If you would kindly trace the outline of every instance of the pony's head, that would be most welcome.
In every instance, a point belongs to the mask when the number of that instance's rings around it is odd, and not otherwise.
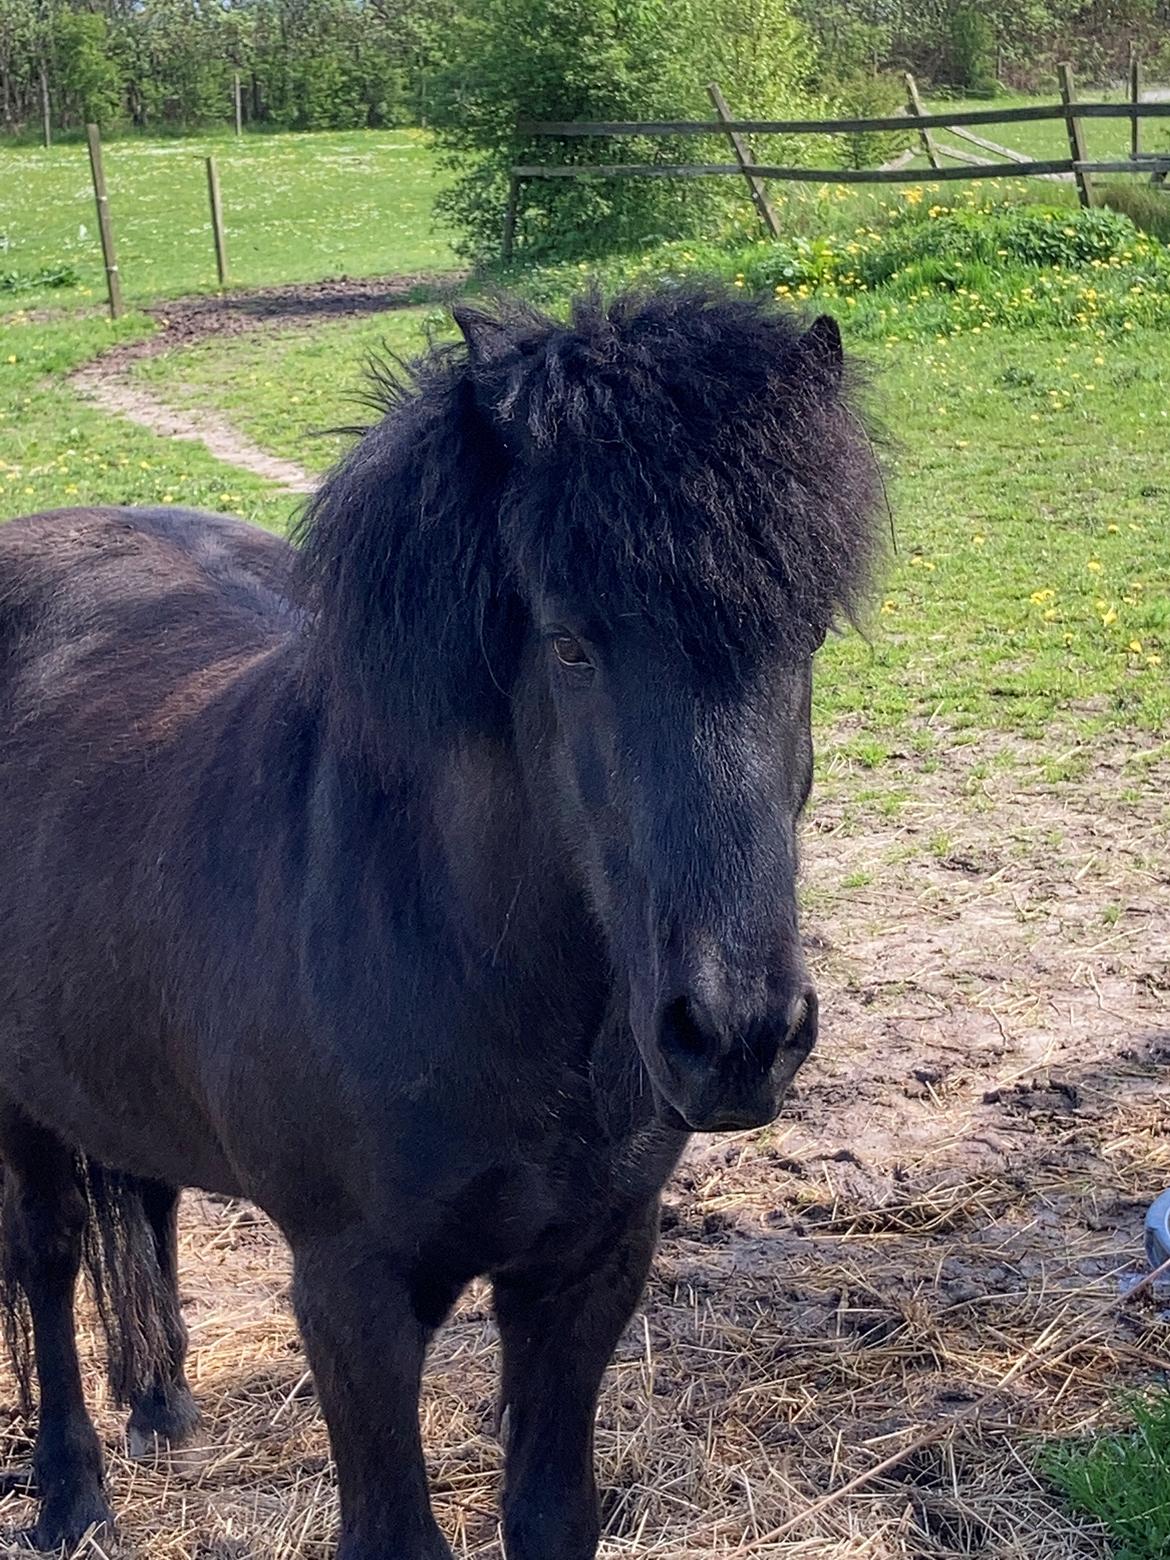
[[[669,1116],[699,1130],[732,1129],[770,1121],[817,1034],[817,999],[806,974],[797,927],[795,826],[811,786],[811,659],[835,620],[857,608],[874,554],[880,477],[866,432],[850,405],[840,337],[829,317],[806,327],[780,310],[715,290],[579,302],[567,325],[523,309],[456,312],[464,344],[436,350],[387,391],[386,414],[328,479],[307,513],[302,564],[310,609],[310,664],[318,689],[372,761],[485,733],[514,744],[535,807],[550,818],[598,921],[644,1065]]]

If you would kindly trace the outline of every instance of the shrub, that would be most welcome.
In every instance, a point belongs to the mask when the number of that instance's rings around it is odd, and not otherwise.
[[[516,128],[521,119],[614,121],[712,117],[703,85],[717,80],[734,111],[753,117],[814,117],[817,107],[804,88],[815,58],[811,42],[784,0],[527,0],[479,0],[465,11],[450,41],[452,55],[437,87],[431,115],[445,160],[458,176],[438,204],[457,229],[461,251],[479,261],[497,255],[510,166],[517,163],[680,162],[731,161],[725,138],[587,140],[532,138]],[[527,185],[516,242],[527,257],[591,254],[643,246],[665,238],[716,232],[745,207],[746,193],[739,179],[655,179],[537,180]],[[802,149],[770,140],[768,157],[797,156]]]
[[[973,95],[995,94],[996,89],[995,38],[994,30],[982,7],[974,4],[963,4],[954,9],[951,20],[952,67],[955,83]]]
[[[992,327],[1059,329],[1118,335],[1138,325],[1170,327],[1170,251],[1114,213],[1021,207],[950,210],[935,206],[920,214],[912,201],[910,211],[884,216],[886,224],[815,238],[793,235],[776,242],[758,241],[745,245],[666,243],[641,256],[612,256],[599,266],[599,279],[606,288],[645,284],[674,285],[711,277],[801,306],[830,308],[849,321],[857,337],[926,339]],[[584,264],[535,267],[526,277],[526,289],[539,301],[554,305],[581,282]]]
[[[892,116],[905,105],[906,93],[904,83],[892,74],[863,71],[842,80],[833,92],[837,102],[836,114],[840,117],[871,118]],[[892,158],[912,143],[915,132],[908,128],[904,131],[884,132],[858,132],[836,137],[839,166],[851,169],[873,168]]]
[[[876,244],[867,246],[856,262],[859,275],[868,286],[881,285],[907,266],[929,258],[953,262],[977,262],[1001,269],[1015,265],[1077,269],[1094,264],[1103,265],[1124,256],[1141,258],[1153,252],[1128,217],[1105,208],[1076,209],[1034,206],[963,210],[934,207],[925,218],[907,214]]]

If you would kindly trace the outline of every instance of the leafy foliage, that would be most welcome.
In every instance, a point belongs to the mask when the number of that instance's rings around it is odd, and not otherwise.
[[[164,125],[183,129],[232,118],[234,74],[241,74],[244,118],[253,124],[296,129],[352,128],[422,121],[426,116],[429,86],[460,0],[385,0],[374,6],[359,0],[226,0],[209,7],[196,0],[91,0],[0,0],[0,113],[7,131],[40,124],[42,72],[56,128],[67,129],[93,119],[107,128],[127,122],[138,128]]]
[[[69,265],[58,265],[31,272],[7,271],[0,272],[0,293],[18,293],[33,292],[43,288],[64,288],[77,286],[79,280],[78,273]]]
[[[1018,86],[1053,88],[1055,63],[1070,58],[1083,78],[1100,81],[1123,71],[1132,39],[1151,63],[1165,45],[1167,16],[1165,0],[796,0],[800,11],[820,46],[827,75],[841,79],[860,69],[911,69],[924,79],[976,93],[990,92],[998,75]]]
[[[482,0],[461,19],[433,116],[448,163],[458,174],[441,207],[461,231],[463,251],[477,259],[497,255],[510,166],[514,164],[628,162],[671,163],[731,160],[726,140],[537,139],[517,128],[523,120],[621,121],[712,117],[703,84],[718,81],[733,111],[764,117],[814,116],[817,106],[805,87],[815,64],[813,45],[784,0],[503,0]],[[527,186],[517,241],[527,255],[596,254],[719,227],[747,204],[742,185],[727,180],[599,179],[544,181]],[[801,147],[772,140],[768,148],[778,156],[800,156]]]
[[[981,6],[976,4],[961,4],[953,12],[951,18],[952,71],[954,83],[975,95],[994,92],[996,84],[995,66],[995,34],[991,23]]]
[[[1170,250],[1138,231],[1126,217],[1109,211],[1020,206],[930,207],[923,211],[912,200],[881,222],[845,232],[736,246],[668,243],[636,259],[611,258],[600,270],[607,285],[680,282],[707,275],[798,303],[806,300],[841,311],[856,334],[878,339],[929,339],[981,332],[994,326],[1072,330],[1102,336],[1146,325],[1170,326]],[[541,296],[554,300],[578,274],[574,266],[539,268],[527,285]]]
[[[871,118],[892,116],[902,109],[907,98],[904,84],[891,73],[873,73],[861,70],[841,81],[834,91],[838,113],[843,117]],[[840,167],[852,169],[873,168],[888,160],[913,143],[915,132],[908,127],[905,131],[851,133],[834,138]]]

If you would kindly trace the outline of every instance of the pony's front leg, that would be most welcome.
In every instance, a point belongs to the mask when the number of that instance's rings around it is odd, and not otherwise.
[[[658,1234],[658,1199],[637,1214],[588,1271],[548,1269],[497,1279],[493,1290],[503,1349],[503,1374],[500,1403],[505,1442],[504,1538],[508,1560],[593,1560],[599,1537],[599,1514],[593,1463],[594,1416],[602,1377],[619,1338],[641,1295]]]
[[[395,1263],[358,1233],[294,1244],[294,1304],[329,1434],[338,1477],[341,1517],[339,1560],[451,1560],[451,1553],[434,1522],[429,1500],[419,1426],[418,1396],[426,1346],[442,1314],[427,1314]]]

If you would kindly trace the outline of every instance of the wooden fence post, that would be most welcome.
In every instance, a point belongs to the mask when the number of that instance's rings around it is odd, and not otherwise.
[[[207,156],[206,161],[206,170],[218,276],[220,287],[225,286],[227,281],[227,257],[220,188],[215,160],[214,156]]]
[[[40,88],[42,115],[43,137],[43,144],[46,149],[50,148],[52,143],[50,98],[46,68],[42,61],[40,68]]]
[[[1140,57],[1136,50],[1131,47],[1131,52],[1129,76],[1129,92],[1130,100],[1135,106],[1140,104],[1142,95],[1142,73]],[[1131,156],[1136,162],[1141,156],[1141,143],[1140,118],[1136,113],[1131,122]]]
[[[908,94],[908,106],[914,118],[923,118],[923,109],[913,73],[905,72],[905,78]],[[942,166],[929,131],[922,128],[919,133],[923,149],[932,169],[938,170]]]
[[[111,318],[119,318],[123,312],[121,281],[117,259],[102,158],[100,135],[97,124],[88,124],[86,128],[88,147],[106,275]]]
[[[1075,114],[1075,86],[1071,64],[1064,62],[1057,67],[1062,101],[1064,105],[1071,157],[1076,165],[1087,161],[1081,121]],[[1093,203],[1092,189],[1089,174],[1076,167],[1074,173],[1081,207],[1091,207]]]
[[[234,73],[233,85],[235,124],[235,134],[239,137],[242,133],[242,101],[240,73],[237,69]]]
[[[502,258],[505,263],[510,263],[513,257],[516,222],[520,195],[521,180],[517,175],[512,175],[509,182],[509,188],[503,226],[502,243]]]
[[[737,161],[744,174],[751,198],[764,225],[773,238],[780,238],[779,224],[767,197],[763,183],[752,171],[756,165],[750,149],[744,139],[736,132],[728,129],[727,133]],[[725,126],[732,122],[732,115],[717,83],[709,83],[707,91],[720,122]]]

